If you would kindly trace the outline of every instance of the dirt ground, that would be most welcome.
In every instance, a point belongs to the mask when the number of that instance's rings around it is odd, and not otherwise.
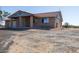
[[[12,40],[12,44],[9,44],[8,48],[7,49],[3,49],[9,53],[27,53],[25,52],[30,53],[74,53],[79,52],[79,29],[70,29],[56,30],[52,29],[50,30],[46,30],[32,29],[28,29],[30,30],[19,31],[15,31],[7,30],[9,31],[3,30],[2,31],[0,30],[1,35],[0,33],[0,42],[1,40],[0,44],[3,40],[4,41],[6,42],[10,40],[11,42]],[[4,46],[6,45],[7,44],[3,45],[0,49]],[[4,40],[6,39],[7,41]],[[1,39],[2,38],[4,39]]]

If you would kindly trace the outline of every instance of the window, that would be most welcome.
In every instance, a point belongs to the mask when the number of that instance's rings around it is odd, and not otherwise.
[[[49,22],[48,18],[42,18],[42,23],[49,23]]]

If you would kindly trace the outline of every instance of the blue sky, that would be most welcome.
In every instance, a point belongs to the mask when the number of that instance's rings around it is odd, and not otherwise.
[[[77,6],[1,6],[0,9],[7,11],[11,13],[12,13],[18,10],[21,10],[34,13],[47,12],[60,11],[62,12],[63,19],[63,23],[68,22],[70,24],[75,25],[79,25],[79,7]]]

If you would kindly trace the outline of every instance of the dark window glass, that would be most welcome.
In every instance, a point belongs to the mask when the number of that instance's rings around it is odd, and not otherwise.
[[[42,23],[49,23],[49,22],[48,18],[42,18]]]

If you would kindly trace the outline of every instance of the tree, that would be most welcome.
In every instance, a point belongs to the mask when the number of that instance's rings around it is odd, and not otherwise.
[[[3,25],[5,19],[9,14],[10,16],[10,13],[5,11],[0,10],[0,25]]]
[[[5,11],[3,11],[3,16],[5,17],[9,15],[10,15],[10,13]]]
[[[0,14],[1,16],[2,12],[0,9]]]
[[[69,27],[69,23],[67,21],[64,25],[65,28],[68,28]]]
[[[3,18],[8,16],[9,14],[10,16],[10,13],[5,11],[2,11],[2,16]]]
[[[0,22],[2,19],[2,10],[0,10]]]
[[[3,18],[9,15],[10,15],[10,13],[5,11],[0,10],[0,21],[5,20]]]

